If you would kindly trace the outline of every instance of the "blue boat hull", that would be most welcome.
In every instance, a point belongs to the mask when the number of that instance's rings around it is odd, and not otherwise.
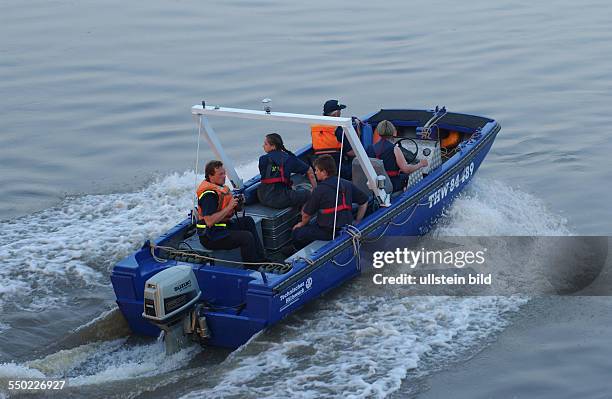
[[[145,281],[163,269],[179,264],[191,265],[202,290],[203,299],[212,305],[205,315],[212,335],[207,345],[236,348],[248,341],[254,334],[277,322],[307,303],[347,281],[360,273],[358,257],[355,257],[351,236],[345,232],[321,247],[306,261],[295,262],[291,271],[283,275],[268,274],[264,277],[260,272],[172,261],[160,263],[153,258],[147,246],[121,261],[114,267],[111,278],[119,307],[135,334],[157,336],[160,330],[143,318],[143,293]],[[362,235],[368,239],[384,236],[413,236],[425,234],[473,177],[489,151],[500,128],[494,120],[487,120],[472,138],[462,143],[457,153],[417,184],[393,200],[391,207],[381,208],[366,217],[359,226]],[[170,237],[189,228],[190,220],[186,220],[155,241],[156,245],[164,245]],[[257,177],[246,185],[257,181]]]

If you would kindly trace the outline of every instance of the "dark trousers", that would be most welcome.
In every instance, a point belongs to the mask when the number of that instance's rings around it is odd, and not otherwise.
[[[393,187],[393,192],[403,191],[405,188],[408,182],[409,178],[409,174],[401,173],[397,176],[395,176],[391,178],[390,179],[392,183]]]
[[[264,250],[258,236],[254,221],[250,216],[239,217],[237,221],[233,219],[228,226],[228,235],[222,238],[210,240],[206,235],[199,236],[200,241],[203,246],[209,249],[216,250],[228,250],[240,247],[241,256],[244,262],[265,262]],[[247,268],[257,268],[257,266],[251,266],[247,265]]]
[[[312,223],[305,226],[298,228],[294,229],[292,233],[293,243],[296,249],[300,249],[306,246],[316,240],[325,240],[327,241],[332,239],[332,235],[333,228],[321,228],[317,223]]]

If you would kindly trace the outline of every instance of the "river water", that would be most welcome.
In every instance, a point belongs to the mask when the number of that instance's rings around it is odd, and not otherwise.
[[[558,342],[558,355],[581,346],[576,329],[607,329],[605,314],[612,303],[606,298],[590,302],[569,297],[534,303],[526,298],[382,297],[368,294],[364,280],[355,280],[254,339],[236,353],[193,347],[166,358],[159,342],[130,336],[117,314],[109,274],[115,262],[182,219],[189,208],[194,185],[195,135],[189,107],[202,101],[229,107],[259,108],[263,97],[271,97],[274,110],[318,114],[325,99],[337,98],[348,105],[347,114],[362,115],[384,107],[428,108],[445,104],[449,110],[494,117],[503,129],[473,182],[432,234],[445,235],[607,235],[611,232],[609,136],[612,54],[609,50],[612,4],[603,1],[501,2],[472,1],[462,5],[446,0],[383,3],[249,1],[203,2],[36,1],[0,2],[0,308],[0,384],[14,377],[68,377],[70,386],[62,395],[77,397],[259,397],[292,396],[416,397],[435,394],[435,378],[458,368],[493,369],[471,358],[488,353],[520,363],[497,348],[508,340],[530,346],[529,319],[567,308],[572,325],[542,330],[547,342]],[[262,136],[271,129],[279,130],[293,150],[308,141],[307,132],[283,126],[257,126],[223,120],[215,125],[230,156],[235,159],[243,176],[254,174]],[[596,339],[580,362],[600,365],[597,353],[612,352],[606,339]],[[456,396],[472,397],[469,378],[453,382]],[[492,385],[486,393],[492,397],[507,397],[513,390]],[[589,381],[606,381],[607,375],[589,367]],[[541,372],[545,384],[554,385],[560,377]],[[527,381],[522,374],[510,374],[518,386]],[[529,356],[541,360],[551,353],[536,351]],[[538,397],[560,397],[552,391],[541,390]],[[585,321],[578,317],[587,309],[594,316]],[[211,152],[204,148],[201,158],[211,158]],[[525,397],[537,391],[522,390]]]

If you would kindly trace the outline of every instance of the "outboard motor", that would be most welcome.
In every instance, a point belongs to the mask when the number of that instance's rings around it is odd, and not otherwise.
[[[204,306],[196,303],[202,295],[194,273],[190,266],[173,266],[158,273],[146,281],[144,293],[144,311],[142,316],[164,331],[164,339],[166,351],[168,355],[176,352],[187,344],[188,338],[197,339],[209,338],[209,334],[204,313]]]

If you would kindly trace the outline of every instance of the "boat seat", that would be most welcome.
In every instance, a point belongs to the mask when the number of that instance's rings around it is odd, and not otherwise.
[[[179,245],[179,249],[191,249],[200,253],[203,255],[218,259],[231,260],[229,261],[243,262],[239,248],[228,250],[213,250],[205,247],[200,243],[198,235],[195,234],[182,242],[187,245]],[[232,268],[244,268],[240,265],[230,263],[220,262],[215,262],[215,266],[220,266]]]
[[[375,158],[369,158],[371,161],[377,174],[385,176],[385,191],[391,194],[392,199],[403,192],[403,191],[392,192],[392,184],[388,175],[384,168],[383,161]],[[373,193],[367,186],[367,180],[363,171],[356,158],[353,162],[353,182],[358,188],[367,193]],[[411,173],[408,178],[407,188],[409,188],[422,180],[423,176],[422,170],[418,170]]]
[[[423,179],[423,173],[421,169],[420,169],[410,173],[406,187],[408,189],[413,186],[419,182]]]
[[[271,208],[258,203],[246,206],[246,215],[253,217],[258,227],[258,232],[263,242],[263,246],[268,253],[273,253],[278,251],[291,241],[291,235],[292,227],[299,221],[300,215],[299,209],[291,207],[280,209]]]
[[[352,181],[355,186],[366,193],[372,192],[367,185],[367,179],[365,174],[357,158],[354,158],[352,165]],[[375,171],[377,175],[381,175],[385,177],[385,191],[392,194],[393,188],[391,181],[384,168],[383,161],[379,159],[373,158],[369,158]]]
[[[314,241],[286,259],[285,262],[291,263],[294,259],[301,258],[308,258],[314,253],[330,241],[316,240]]]

